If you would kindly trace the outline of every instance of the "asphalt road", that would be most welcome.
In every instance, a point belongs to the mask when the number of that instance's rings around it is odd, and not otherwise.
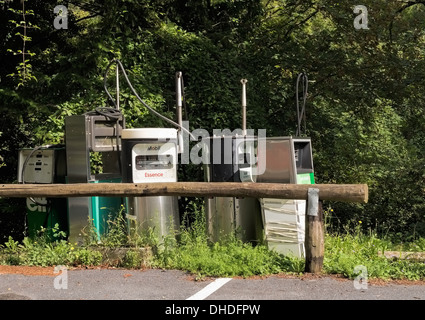
[[[326,276],[320,277],[291,278],[278,276],[251,279],[231,278],[211,278],[196,280],[193,276],[181,271],[152,269],[144,270],[96,269],[92,270],[65,270],[53,275],[0,274],[0,309],[7,315],[11,314],[32,317],[39,315],[49,317],[60,316],[93,318],[111,318],[116,315],[120,317],[153,318],[240,318],[272,319],[277,317],[285,319],[299,315],[308,316],[326,315],[326,318],[352,314],[385,317],[401,310],[408,310],[415,312],[421,308],[425,299],[425,285],[399,284],[378,285],[366,282],[356,283],[351,280],[344,280]],[[395,305],[394,301],[423,301],[421,305],[407,307]],[[379,303],[378,307],[369,303]],[[383,306],[384,301],[390,302]],[[367,305],[362,306],[361,301]]]
[[[90,269],[86,270],[65,270],[53,275],[33,276],[17,274],[0,274],[0,300],[147,300],[182,301],[187,299],[232,301],[283,300],[425,300],[425,285],[399,284],[375,284],[350,280],[338,279],[324,276],[320,277],[291,278],[274,276],[251,279],[232,278],[221,282],[213,278],[209,278],[198,281],[191,275],[181,271],[151,269],[147,270]]]

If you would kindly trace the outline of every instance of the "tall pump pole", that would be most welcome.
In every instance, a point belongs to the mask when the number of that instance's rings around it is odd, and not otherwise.
[[[116,70],[116,109],[119,110],[120,106],[120,102],[119,97],[120,93],[119,80],[119,65],[117,61]]]
[[[180,72],[176,72],[175,82],[176,90],[176,104],[177,122],[181,129],[183,120],[182,117],[182,98],[183,100],[182,93],[182,89],[183,91],[182,84],[182,72],[178,71]],[[179,130],[178,138],[179,152],[182,153],[183,151],[183,144],[182,129]]]
[[[247,132],[246,129],[246,105],[247,107],[246,99],[246,83],[249,81],[246,79],[241,79],[242,87],[242,132],[243,136],[246,136]]]

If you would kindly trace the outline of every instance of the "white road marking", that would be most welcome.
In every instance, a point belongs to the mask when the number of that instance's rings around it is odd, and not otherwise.
[[[206,298],[225,284],[231,280],[233,279],[231,278],[218,278],[213,282],[209,284],[198,292],[185,300],[203,300]]]

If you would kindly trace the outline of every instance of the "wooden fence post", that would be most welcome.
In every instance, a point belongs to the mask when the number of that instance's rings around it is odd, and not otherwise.
[[[307,203],[305,241],[305,248],[306,252],[305,263],[305,272],[310,273],[319,273],[322,271],[324,256],[324,219],[323,206],[322,202],[319,198],[317,189],[317,197],[310,197],[310,191]]]

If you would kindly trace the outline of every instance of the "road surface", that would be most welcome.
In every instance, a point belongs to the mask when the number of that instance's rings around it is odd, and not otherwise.
[[[312,300],[425,300],[425,287],[423,283],[412,284],[391,282],[378,284],[363,279],[351,280],[328,276],[316,276],[292,277],[279,275],[246,279],[240,278],[219,279],[215,278],[207,278],[199,280],[194,276],[182,271],[153,269],[141,270],[109,269],[73,269],[69,270],[65,268],[55,270],[50,268],[40,275],[28,275],[17,273],[0,273],[0,300],[7,300],[21,299],[26,300],[166,300],[171,301],[192,299],[197,300]]]

